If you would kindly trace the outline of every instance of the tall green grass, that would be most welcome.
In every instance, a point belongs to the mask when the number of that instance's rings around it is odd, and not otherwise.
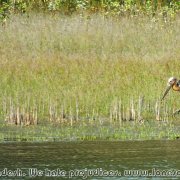
[[[0,86],[0,96],[1,102],[9,102],[10,98],[15,105],[20,104],[26,107],[28,102],[32,109],[37,105],[45,108],[46,116],[48,116],[49,104],[58,104],[58,111],[61,111],[62,107],[68,112],[76,112],[78,106],[80,115],[84,116],[86,114],[95,112],[103,116],[109,117],[110,108],[115,99],[121,100],[125,104],[129,104],[131,99],[135,99],[135,103],[138,103],[139,96],[143,97],[154,104],[158,98],[160,98],[166,86],[167,79],[171,76],[180,77],[179,66],[180,52],[180,37],[179,33],[180,23],[179,18],[171,22],[165,22],[160,19],[157,22],[147,17],[127,18],[116,18],[110,17],[106,18],[100,15],[67,17],[61,16],[51,16],[43,14],[32,14],[30,17],[17,15],[12,17],[5,27],[0,27]],[[171,92],[166,101],[171,108],[180,106],[178,99],[180,94]],[[40,119],[45,119],[43,113],[39,112]],[[0,108],[1,116],[4,108]]]

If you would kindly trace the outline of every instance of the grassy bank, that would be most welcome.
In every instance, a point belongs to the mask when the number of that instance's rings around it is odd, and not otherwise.
[[[129,18],[105,17],[100,15],[84,16],[75,16],[67,17],[55,15],[53,16],[41,14],[32,14],[30,17],[17,15],[10,18],[5,27],[0,27],[0,92],[0,103],[1,121],[3,124],[7,116],[13,118],[13,114],[20,114],[23,116],[28,113],[32,116],[37,119],[39,124],[49,121],[60,122],[62,118],[66,119],[66,123],[71,125],[76,123],[77,119],[84,121],[92,119],[96,120],[111,119],[108,121],[113,122],[117,120],[116,115],[120,104],[125,114],[134,108],[138,117],[138,111],[143,118],[143,122],[150,119],[155,120],[158,100],[161,96],[166,86],[167,79],[171,76],[180,77],[179,66],[180,52],[180,36],[179,32],[180,26],[180,22],[178,16],[174,21],[165,22],[161,19],[154,20],[147,17],[137,17]],[[163,117],[167,117],[172,120],[171,114],[176,109],[180,107],[179,98],[179,93],[170,92],[163,106]],[[121,118],[121,120],[130,120],[131,118]],[[143,103],[138,107],[142,98]]]

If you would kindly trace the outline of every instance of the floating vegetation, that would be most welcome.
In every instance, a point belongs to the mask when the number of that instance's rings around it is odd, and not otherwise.
[[[12,126],[6,125],[0,125],[0,131],[1,129],[0,138],[0,142],[9,141],[30,141],[34,142],[36,141],[40,142],[45,141],[74,141],[95,140],[142,140],[173,139],[177,139],[180,137],[179,130],[179,125],[172,121],[167,122],[157,121],[146,121],[143,123],[136,123],[133,121],[123,121],[121,125],[119,123],[115,123],[111,124],[108,122],[101,124],[100,121],[88,122],[83,123],[82,121],[71,126],[67,125],[49,123],[43,124],[39,124],[36,126],[24,126],[26,127],[11,125]]]

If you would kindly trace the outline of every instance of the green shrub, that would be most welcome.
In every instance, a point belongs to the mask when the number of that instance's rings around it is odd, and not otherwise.
[[[120,0],[122,1],[116,0],[53,0],[55,1],[49,0],[35,0],[37,1],[31,0],[0,0],[0,14],[1,20],[7,18],[10,13],[26,13],[32,11],[43,11],[56,13],[57,12],[64,14],[81,13],[85,12],[92,13],[97,12],[114,15],[136,15],[140,14],[157,15],[155,14],[166,16],[170,16],[174,17],[177,12],[179,12],[180,6],[180,2],[176,0],[169,1],[165,0],[160,1],[160,0],[155,1],[151,0],[144,1],[136,0]]]

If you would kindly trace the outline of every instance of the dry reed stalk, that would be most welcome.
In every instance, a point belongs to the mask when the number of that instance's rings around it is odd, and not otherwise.
[[[24,117],[25,123],[26,125],[30,125],[30,110],[28,109],[25,113]]]
[[[9,112],[8,112],[5,120],[6,120],[8,124],[14,124],[19,126],[19,125],[23,126],[26,125],[24,126],[31,125],[36,125],[37,123],[37,109],[36,107],[33,111],[29,108],[31,107],[26,108],[27,110],[25,111],[25,107],[23,107],[21,108],[18,104],[20,103],[17,103],[17,105],[15,108],[11,98],[10,99],[10,105],[9,105],[10,107]]]
[[[120,102],[116,99],[112,104],[110,108],[110,123],[113,123],[115,121],[121,121],[122,119],[122,107],[121,102]]]
[[[63,123],[65,118],[64,109],[64,104],[62,104],[61,107],[61,111],[60,122]]]
[[[126,107],[125,117],[126,121],[128,121],[132,120],[132,116],[131,107],[131,101],[130,99],[127,109]]]
[[[20,109],[18,105],[16,113],[16,123],[17,125],[21,125],[20,114]]]
[[[86,107],[86,119],[89,120],[90,123],[90,115],[88,107]]]
[[[138,103],[138,120],[139,122],[143,121],[142,113],[143,103],[143,97],[139,96]]]
[[[90,120],[89,120],[91,125],[95,123],[94,119],[95,113],[94,109],[93,107],[92,112],[90,116]]]
[[[38,117],[37,113],[38,115],[37,111],[37,107],[35,106],[33,110],[33,124],[36,125],[38,124],[38,118],[37,115]]]
[[[166,121],[169,121],[170,107],[169,109],[168,105],[166,105]]]
[[[79,118],[79,105],[77,100],[76,102],[76,119],[78,122]]]
[[[122,120],[126,120],[126,114],[124,105],[122,103]]]
[[[30,122],[31,116],[30,118],[31,110],[31,106],[30,105],[31,97],[29,93],[27,96],[27,102],[24,116],[25,125],[27,126],[31,124]]]
[[[95,120],[95,111],[93,107],[92,114],[92,120]]]
[[[110,123],[112,123],[113,119],[112,107],[111,109],[110,107],[110,115],[109,120],[110,118]]]
[[[72,109],[70,105],[69,115],[70,113],[70,125],[73,126],[73,118]]]
[[[24,115],[23,114],[22,112],[22,117],[24,124],[24,125],[28,126],[29,125],[37,125],[37,110],[35,109],[37,109],[35,106],[34,108],[27,111],[26,111]]]
[[[125,120],[128,121],[130,120],[130,112],[131,114],[130,110],[129,106],[128,106],[125,111]]]
[[[26,108],[22,107],[22,116],[25,126],[27,123],[25,117],[26,116],[25,109]]]
[[[170,113],[168,105],[164,102],[163,103],[157,102],[156,103],[156,120],[160,120],[167,121],[169,120],[169,115]]]
[[[10,96],[10,106],[9,119],[10,123],[12,123],[13,125],[14,121],[13,123],[14,119],[14,109],[12,101],[12,98]]]
[[[161,119],[160,114],[160,104],[159,100],[157,100],[155,106],[156,120],[160,120]]]
[[[46,107],[44,100],[43,99],[39,101],[39,109],[38,107],[39,114],[40,112],[42,116],[45,116],[46,112],[45,114],[45,107],[46,109],[45,105]]]
[[[53,120],[52,119],[53,113],[52,112],[52,108],[50,104],[49,109],[49,121],[52,122]]]
[[[57,118],[56,114],[56,110],[55,105],[52,104],[52,100],[50,98],[49,103],[49,121],[51,122],[55,122]]]
[[[98,110],[95,110],[95,119],[98,120],[100,119]]]
[[[58,113],[58,109],[57,100],[54,104],[54,121],[58,122],[59,120]]]
[[[121,100],[119,100],[118,105],[118,117],[119,123],[121,126],[122,122],[122,104]]]
[[[130,103],[130,107],[131,105],[130,110],[130,120],[135,120],[136,118],[136,114],[134,106],[134,103],[133,98]]]
[[[115,101],[113,113],[114,113],[114,120],[117,121],[118,119],[118,103],[117,98]]]

